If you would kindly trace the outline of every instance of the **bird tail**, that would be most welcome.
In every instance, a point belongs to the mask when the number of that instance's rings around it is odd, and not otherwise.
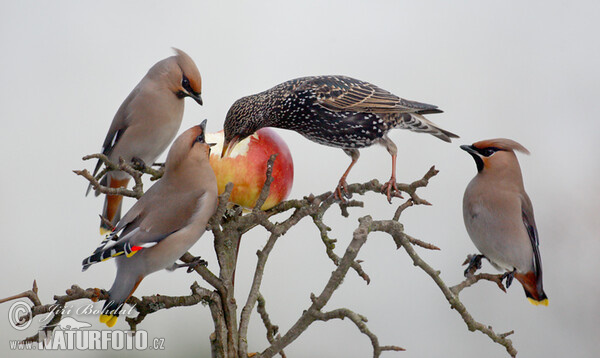
[[[439,127],[434,123],[425,118],[421,113],[404,113],[402,115],[400,123],[397,125],[401,128],[410,130],[416,132],[422,132],[431,134],[438,138],[447,142],[451,142],[451,138],[459,138],[459,136],[451,132],[445,130]]]
[[[114,227],[121,217],[121,213],[122,201],[123,197],[120,195],[106,195],[103,209],[102,216],[108,220],[112,225]],[[123,179],[121,180],[109,177],[108,182],[108,187],[113,188],[127,187],[130,178]],[[102,221],[100,225],[100,231],[101,235],[105,235],[113,229],[108,224]]]
[[[105,324],[109,327],[113,327],[116,323],[118,319],[119,313],[123,306],[125,302],[116,302],[112,300],[107,300],[104,305],[99,320],[100,322]]]
[[[541,279],[535,276],[534,272],[529,272],[525,274],[515,273],[515,277],[522,285],[524,289],[526,296],[530,303],[537,306],[538,305],[548,306],[548,299],[543,289]]]
[[[109,327],[113,327],[116,323],[126,301],[130,298],[141,282],[143,278],[142,276],[137,277],[129,275],[129,272],[125,272],[126,277],[121,277],[117,271],[117,276],[113,285],[109,292],[109,299],[104,304],[99,320],[100,322],[105,324]]]

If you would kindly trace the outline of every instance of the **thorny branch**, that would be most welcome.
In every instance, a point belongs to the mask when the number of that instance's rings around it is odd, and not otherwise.
[[[337,204],[341,209],[342,215],[348,216],[348,208],[365,206],[361,201],[353,200],[343,203],[336,202],[331,192],[285,201],[265,211],[259,209],[268,197],[275,157],[273,155],[267,164],[266,180],[254,209],[244,216],[240,207],[228,207],[228,202],[233,186],[229,183],[220,198],[218,207],[208,226],[214,237],[215,248],[219,265],[219,273],[215,274],[206,266],[197,266],[192,269],[213,289],[203,288],[194,281],[190,295],[176,297],[157,295],[139,298],[131,297],[127,303],[133,305],[138,313],[136,317],[125,318],[133,331],[147,315],[162,309],[195,305],[201,303],[209,305],[216,330],[210,337],[212,357],[248,357],[247,331],[251,314],[255,306],[266,328],[269,345],[258,357],[271,357],[278,353],[285,358],[283,350],[308,328],[313,322],[348,318],[371,342],[374,357],[379,357],[382,352],[404,350],[397,346],[381,346],[376,335],[367,328],[367,318],[346,308],[339,308],[326,312],[322,310],[351,268],[368,284],[370,279],[356,258],[361,247],[366,243],[369,233],[376,231],[385,232],[391,236],[398,248],[402,247],[412,259],[413,263],[427,273],[438,286],[450,304],[451,308],[457,310],[470,331],[478,330],[506,348],[507,352],[515,358],[517,352],[507,338],[512,332],[497,334],[489,327],[474,320],[458,297],[460,291],[482,280],[489,280],[497,283],[500,288],[504,289],[499,276],[486,274],[470,275],[457,285],[449,287],[443,282],[438,271],[422,260],[413,246],[439,251],[437,246],[414,238],[404,232],[404,226],[398,222],[403,211],[414,205],[431,205],[428,201],[417,195],[417,190],[428,185],[429,180],[439,172],[433,167],[420,179],[410,184],[398,184],[398,188],[411,197],[399,206],[390,220],[374,220],[369,216],[362,217],[342,258],[335,253],[336,240],[329,237],[328,232],[332,230],[323,221],[325,211]],[[319,233],[327,255],[336,267],[319,296],[311,294],[311,306],[303,312],[297,322],[282,335],[267,313],[265,299],[259,292],[268,257],[278,239],[306,216],[311,218]],[[163,171],[146,167],[143,163],[126,163],[121,159],[118,165],[110,162],[102,153],[84,157],[84,160],[95,158],[101,160],[107,167],[94,177],[87,170],[73,171],[88,180],[94,189],[102,193],[138,198],[143,194],[141,177],[144,172],[152,175],[152,181],[161,177]],[[270,234],[264,246],[257,253],[257,262],[249,294],[237,322],[237,306],[234,296],[234,279],[241,236],[256,226],[263,226]],[[20,298],[27,298],[33,303],[32,314],[22,320],[29,320],[38,315],[48,313],[55,314],[42,329],[50,332],[62,317],[61,309],[69,300],[88,299],[94,301],[107,299],[106,291],[95,288],[83,289],[74,284],[63,296],[54,296],[54,303],[43,305],[39,299],[37,285],[34,280],[33,288],[20,294],[3,299],[0,303]],[[99,179],[109,170],[123,170],[134,178],[135,184],[132,190],[109,188],[100,184]],[[380,193],[382,185],[376,180],[360,184],[352,184],[347,187],[349,194]],[[283,220],[276,223],[269,220],[272,216],[285,213],[290,214]],[[187,253],[180,258],[185,263],[193,262],[194,257]],[[24,340],[37,341],[38,334]]]

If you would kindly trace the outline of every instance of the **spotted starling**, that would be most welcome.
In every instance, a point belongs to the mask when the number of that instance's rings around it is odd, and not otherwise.
[[[228,111],[224,125],[225,140],[222,156],[228,155],[236,144],[262,127],[273,127],[294,130],[309,139],[320,144],[340,148],[352,158],[352,162],[342,176],[335,191],[336,197],[343,201],[342,194],[348,197],[346,178],[349,172],[359,157],[359,149],[378,143],[384,145],[392,157],[392,174],[390,179],[383,187],[382,191],[386,193],[389,203],[392,196],[401,197],[396,185],[396,163],[397,149],[395,144],[388,138],[387,133],[391,128],[400,128],[429,133],[447,142],[459,136],[440,128],[428,120],[422,115],[442,112],[437,106],[406,100],[367,82],[344,76],[329,75],[298,78],[280,84],[263,92],[241,98],[234,103]]]

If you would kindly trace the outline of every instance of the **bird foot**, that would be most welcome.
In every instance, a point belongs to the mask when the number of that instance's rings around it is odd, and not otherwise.
[[[191,262],[179,264],[175,263],[171,266],[167,268],[167,270],[172,271],[176,270],[176,269],[184,267],[187,267],[187,273],[191,273],[196,268],[200,266],[207,266],[208,262],[204,260],[199,256],[195,257]]]
[[[338,184],[334,192],[334,198],[343,202],[345,202],[352,197],[352,194],[348,191],[347,187],[348,185],[346,181],[342,179],[341,179]]]
[[[381,192],[388,195],[387,196],[388,201],[391,205],[391,198],[394,197],[403,198],[400,191],[397,187],[396,180],[394,176],[392,176],[391,179],[382,186]]]
[[[467,267],[464,271],[464,277],[468,277],[473,274],[482,267],[482,260],[486,256],[479,254],[475,255],[469,255],[463,264],[464,265],[468,263]]]
[[[513,269],[515,270],[509,272],[505,272],[502,276],[500,280],[501,281],[505,279],[506,279],[505,285],[508,289],[512,283],[514,276],[516,272],[516,269]]]
[[[134,169],[141,170],[143,171],[146,167],[146,165],[144,161],[138,157],[133,157],[131,160],[132,166],[133,164]]]
[[[97,288],[94,288],[93,291],[92,297],[90,298],[92,301],[93,302],[99,302],[97,301],[101,298],[100,297],[106,296],[107,294],[106,290]]]

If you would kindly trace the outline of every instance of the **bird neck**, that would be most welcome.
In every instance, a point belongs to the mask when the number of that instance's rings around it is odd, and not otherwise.
[[[482,171],[478,173],[481,178],[493,182],[495,187],[520,190],[524,190],[524,187],[521,170],[517,162],[508,162],[501,165],[496,165],[501,163],[494,163],[495,165],[486,165]]]
[[[213,181],[216,186],[216,180],[214,172],[207,159],[188,158],[188,159],[182,161],[175,166],[171,167],[166,171],[161,180],[165,180],[169,184],[174,183],[178,189],[192,191],[203,187],[203,186]]]

